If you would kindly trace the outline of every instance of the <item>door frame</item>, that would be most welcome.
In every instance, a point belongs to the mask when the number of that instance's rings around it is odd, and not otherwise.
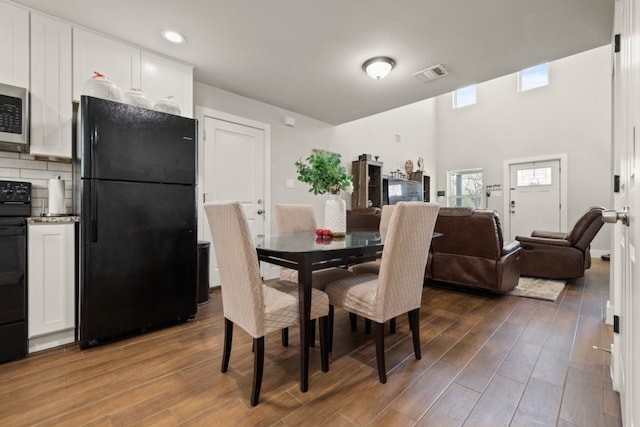
[[[503,200],[503,231],[505,235],[511,235],[510,225],[511,221],[509,204],[511,196],[510,189],[510,169],[512,165],[527,163],[560,160],[560,229],[567,232],[567,211],[568,203],[567,199],[568,167],[568,158],[566,153],[560,153],[558,154],[537,156],[514,159],[507,159],[503,161],[503,187],[505,190]]]
[[[271,125],[269,124],[205,107],[196,105],[195,110],[195,116],[198,123],[198,129],[197,178],[196,182],[197,194],[197,210],[198,218],[197,222],[198,230],[198,241],[203,239],[204,216],[205,218],[203,197],[204,197],[203,185],[204,181],[204,158],[199,154],[204,153],[204,122],[206,117],[237,124],[262,130],[264,133],[265,144],[264,157],[264,178],[265,192],[264,196],[265,218],[265,232],[271,235],[271,129]]]

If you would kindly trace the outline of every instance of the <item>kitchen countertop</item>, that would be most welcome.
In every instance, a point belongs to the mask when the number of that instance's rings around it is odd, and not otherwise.
[[[80,222],[80,216],[57,216],[47,217],[39,216],[37,217],[27,217],[27,224],[47,224],[56,223],[60,224]]]

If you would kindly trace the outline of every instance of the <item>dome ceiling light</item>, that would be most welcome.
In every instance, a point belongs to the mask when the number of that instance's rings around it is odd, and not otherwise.
[[[372,78],[378,80],[386,77],[389,73],[395,66],[395,61],[388,57],[374,57],[364,62],[362,66],[363,70]]]

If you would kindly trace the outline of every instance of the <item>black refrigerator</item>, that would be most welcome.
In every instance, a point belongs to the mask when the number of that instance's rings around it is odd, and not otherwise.
[[[78,245],[78,339],[82,348],[91,346],[149,329],[192,319],[197,310],[196,285],[197,252],[196,169],[197,125],[196,120],[82,95],[76,120],[77,127],[75,174],[75,206],[80,218]]]

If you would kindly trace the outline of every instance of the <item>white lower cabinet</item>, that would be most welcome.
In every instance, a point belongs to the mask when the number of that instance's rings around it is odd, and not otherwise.
[[[28,326],[29,352],[35,352],[75,341],[75,283],[74,266],[75,252],[74,248],[75,224],[71,223],[36,223],[28,225]]]

